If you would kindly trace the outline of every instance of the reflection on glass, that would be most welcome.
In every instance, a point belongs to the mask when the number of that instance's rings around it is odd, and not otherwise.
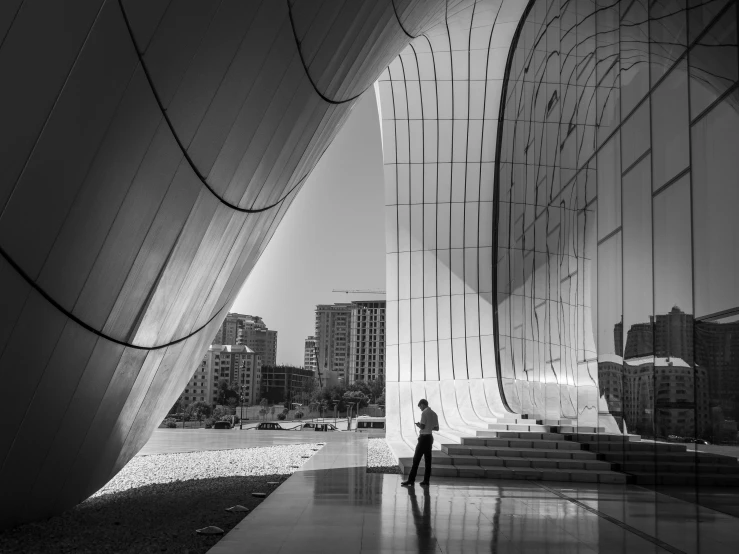
[[[734,5],[722,15],[698,41],[692,48],[689,56],[690,68],[691,117],[695,118],[735,82],[738,78],[736,9]]]
[[[539,1],[515,53],[508,79],[498,178],[496,266],[501,387],[512,409],[556,418],[576,414],[581,425],[591,416],[593,425],[668,440],[738,441],[739,395],[739,218],[735,217],[739,200],[739,77],[736,0],[665,2],[599,0]],[[592,416],[592,394],[585,387],[597,388],[598,415]],[[534,44],[547,55],[535,55]]]

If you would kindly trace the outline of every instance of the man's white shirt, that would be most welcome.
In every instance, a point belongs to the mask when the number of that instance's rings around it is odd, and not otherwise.
[[[421,435],[431,435],[433,430],[438,429],[438,418],[436,413],[428,407],[422,411],[420,423],[424,425],[423,429],[419,430]]]

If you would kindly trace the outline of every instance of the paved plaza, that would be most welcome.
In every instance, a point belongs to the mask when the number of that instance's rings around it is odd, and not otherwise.
[[[436,478],[429,488],[400,488],[401,475],[367,474],[367,437],[356,433],[320,433],[324,447],[208,552],[212,554],[259,553],[337,553],[433,552],[566,553],[583,552],[622,553],[663,552],[682,553],[709,552],[716,554],[735,552],[739,539],[739,518],[642,487],[525,481]],[[292,432],[219,432],[158,430],[141,454],[252,447],[315,441],[317,433]],[[736,498],[732,491],[726,498]]]

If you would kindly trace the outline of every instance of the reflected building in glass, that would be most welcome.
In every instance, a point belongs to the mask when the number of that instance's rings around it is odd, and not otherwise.
[[[713,441],[736,440],[739,351],[737,347],[739,232],[735,211],[739,201],[739,92],[737,88],[737,3],[616,1],[530,2],[513,51],[503,95],[496,188],[496,279],[500,376],[508,403],[516,410],[589,418],[607,429],[636,432],[648,437],[696,437]]]

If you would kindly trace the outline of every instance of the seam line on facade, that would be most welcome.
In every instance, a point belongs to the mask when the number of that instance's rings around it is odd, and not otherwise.
[[[297,36],[294,20],[291,7],[290,0],[286,0],[288,14],[292,33],[298,54],[306,76],[315,92],[326,102],[333,105],[340,105],[354,101],[358,98],[371,87],[374,86],[374,81],[367,87],[360,92],[350,98],[339,100],[332,99],[328,97],[319,90],[309,71],[302,53],[301,43]]]
[[[669,188],[676,183],[683,177],[689,173],[690,173],[690,165],[671,178],[663,185],[651,194],[653,198],[660,194]]]
[[[187,163],[203,186],[223,204],[235,211],[243,213],[260,213],[271,209],[282,203],[296,188],[300,187],[311,172],[306,173],[287,193],[273,204],[260,208],[243,208],[230,202],[219,195],[211,185],[207,182],[206,178],[197,167],[188,152],[177,133],[155,86],[153,80],[134,37],[131,25],[121,0],[117,0],[118,5],[127,30],[133,47],[154,98],[165,122],[169,129],[171,134]]]
[[[453,379],[457,379],[454,356],[454,342],[452,339],[454,335],[453,306],[451,300],[452,274],[452,270],[451,247],[453,242],[452,229],[453,225],[452,216],[452,208],[451,203],[449,205],[449,224],[448,235],[449,265],[448,269],[449,275],[449,307],[450,321],[449,325],[450,329],[450,357]],[[451,38],[448,21],[448,8],[449,0],[445,0],[445,12],[444,21],[449,47],[450,72],[452,85],[451,92],[451,104],[452,122],[455,120],[455,109],[454,88],[453,84],[455,75],[453,61]],[[454,149],[455,141],[453,140],[454,130],[454,124],[452,123],[452,140],[450,140],[450,159],[454,161]],[[450,166],[450,177],[449,196],[450,202],[453,194],[452,178],[453,174],[452,168]],[[438,180],[437,182],[437,191],[438,189]]]
[[[524,24],[536,1],[530,0],[522,14],[511,41],[504,71],[500,99],[495,154],[493,201],[493,248],[498,249],[498,227],[500,219],[499,209],[500,195],[500,162],[504,124],[504,119],[508,87],[513,60]],[[514,412],[508,403],[503,385],[499,335],[500,329],[498,302],[498,258],[497,253],[493,261],[492,275],[493,281],[493,335],[497,378],[500,397],[506,410],[512,413]]]
[[[70,319],[85,329],[99,337],[128,348],[151,351],[169,347],[186,340],[199,333],[217,317],[222,311],[228,307],[226,304],[222,306],[201,326],[187,335],[160,345],[156,345],[150,347],[138,345],[114,338],[96,329],[65,308],[60,304],[48,293],[34,281],[30,277],[7,253],[0,245],[0,255],[16,272],[20,276],[40,295],[66,317]]]
[[[412,39],[418,38],[419,35],[414,36],[408,32],[401,21],[395,4],[395,0],[391,0],[391,3],[395,17],[401,29],[405,34],[408,37]]]
[[[720,319],[734,315],[739,314],[739,307],[736,307],[717,312],[703,316],[694,318],[695,322],[700,322],[711,321],[715,320]]]

